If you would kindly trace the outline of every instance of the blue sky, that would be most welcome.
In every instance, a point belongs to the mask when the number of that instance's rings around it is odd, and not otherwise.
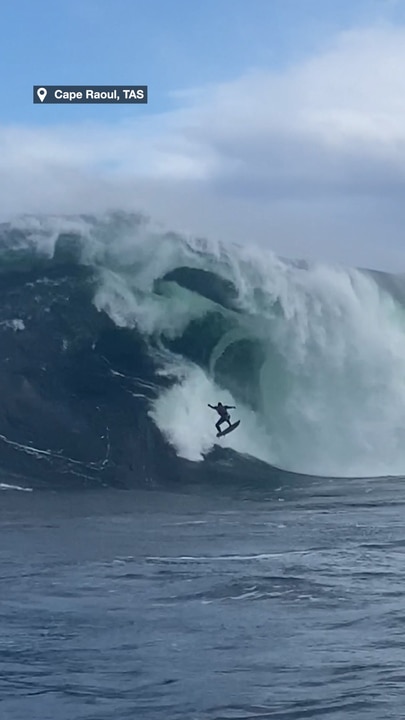
[[[7,122],[51,123],[55,121],[66,122],[80,118],[103,118],[113,121],[130,115],[153,113],[174,106],[173,91],[206,84],[231,80],[250,68],[261,67],[277,69],[287,66],[325,46],[337,31],[380,20],[405,21],[404,4],[389,0],[206,0],[200,2],[189,0],[34,0],[3,0],[0,80],[7,103],[2,103],[1,120]],[[150,104],[133,108],[97,106],[33,106],[31,88],[35,84],[149,84]]]
[[[2,0],[0,82],[4,98],[0,110],[0,220],[19,213],[51,213],[101,212],[112,208],[143,212],[169,229],[222,240],[261,244],[282,255],[392,269],[405,269],[405,202],[405,0],[107,0]],[[32,85],[148,84],[149,105],[33,105]]]

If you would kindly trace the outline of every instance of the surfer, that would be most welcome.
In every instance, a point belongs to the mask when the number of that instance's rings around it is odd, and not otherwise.
[[[220,402],[218,402],[217,406],[213,406],[209,404],[208,405],[211,409],[216,410],[220,416],[220,418],[217,422],[215,426],[219,434],[221,432],[220,427],[224,422],[228,422],[229,428],[231,425],[230,416],[228,412],[229,409],[236,409],[235,406],[228,406],[224,405]]]

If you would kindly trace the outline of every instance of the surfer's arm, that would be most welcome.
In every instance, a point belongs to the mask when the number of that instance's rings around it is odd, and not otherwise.
[[[225,406],[226,409],[236,409],[236,406]]]
[[[211,405],[212,404],[208,404],[208,408],[209,407],[212,409],[216,409],[216,407]]]

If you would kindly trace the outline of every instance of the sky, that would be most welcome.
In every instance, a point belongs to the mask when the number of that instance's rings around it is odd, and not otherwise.
[[[164,228],[228,242],[256,243],[284,256],[405,272],[405,0],[103,0],[3,0],[0,77],[0,219],[7,220],[21,213],[81,213],[117,209],[141,211]],[[41,85],[148,85],[148,105],[33,105],[32,86]]]

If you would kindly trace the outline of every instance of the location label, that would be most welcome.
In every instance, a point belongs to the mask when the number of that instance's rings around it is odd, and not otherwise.
[[[47,104],[148,104],[148,85],[104,86],[41,86],[37,85],[33,87],[33,102]]]

